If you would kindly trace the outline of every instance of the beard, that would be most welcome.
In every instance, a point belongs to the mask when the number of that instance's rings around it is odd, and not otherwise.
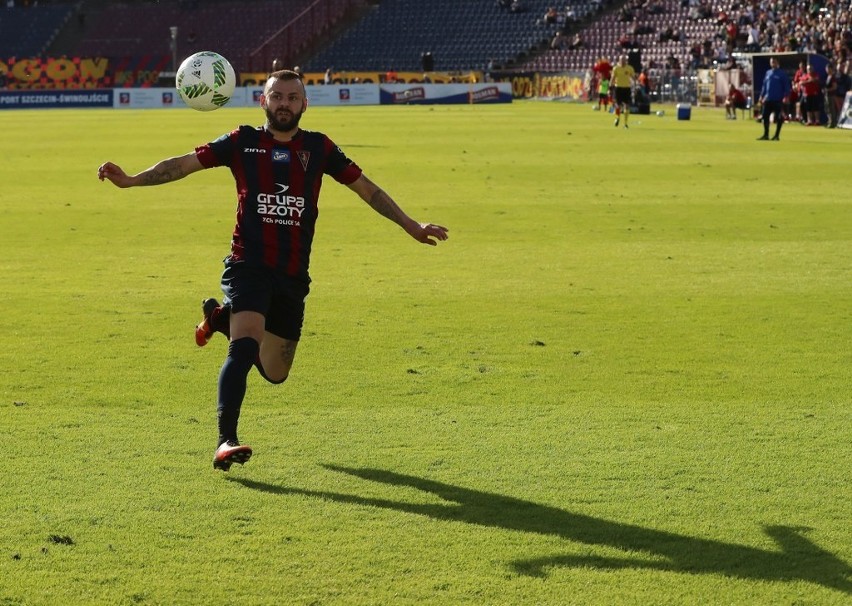
[[[265,111],[269,127],[273,130],[282,132],[286,132],[294,130],[298,127],[303,111],[293,114],[286,110],[280,110],[276,113],[267,108]],[[286,118],[289,114],[290,118]]]

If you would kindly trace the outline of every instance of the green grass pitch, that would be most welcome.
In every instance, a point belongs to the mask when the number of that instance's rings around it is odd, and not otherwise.
[[[3,456],[0,497],[0,606],[70,604],[506,604],[848,604],[852,596],[852,219],[849,193],[852,133],[786,125],[780,143],[755,141],[762,131],[753,121],[726,121],[721,110],[693,108],[692,119],[633,115],[627,131],[587,105],[523,102],[510,105],[308,109],[302,127],[326,132],[414,217],[449,226],[451,239],[435,248],[419,245],[329,178],[324,184],[304,334],[291,378],[277,387],[251,374],[240,435],[257,453],[247,466],[213,472],[216,378],[227,347],[220,334],[203,350],[192,341],[202,298],[219,294],[218,280],[233,226],[234,190],[228,170],[206,171],[170,185],[121,191],[96,179],[97,165],[111,159],[132,173],[263,117],[259,109],[128,111],[1,111],[0,272],[3,280],[0,415]]]

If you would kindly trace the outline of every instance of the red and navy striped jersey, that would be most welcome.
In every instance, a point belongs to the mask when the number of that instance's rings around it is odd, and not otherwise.
[[[233,234],[230,254],[225,264],[240,262],[270,267],[288,276],[309,282],[309,259],[318,213],[318,201],[323,174],[328,174],[342,184],[350,184],[360,177],[362,171],[325,134],[300,130],[290,142],[278,142],[264,127],[241,126],[234,131],[196,149],[197,158],[205,168],[228,166],[234,176],[237,194],[236,224]]]

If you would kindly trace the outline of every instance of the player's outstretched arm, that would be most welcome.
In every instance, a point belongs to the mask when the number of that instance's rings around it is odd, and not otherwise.
[[[388,194],[362,174],[358,179],[348,186],[380,214],[401,226],[409,235],[419,242],[433,246],[437,245],[437,241],[442,241],[448,238],[448,228],[439,225],[428,223],[419,223],[407,215],[393,200]]]
[[[107,180],[121,188],[140,186],[158,185],[181,179],[190,174],[203,168],[194,151],[185,155],[162,160],[155,165],[133,176],[128,176],[122,168],[111,162],[106,162],[98,168],[98,178],[102,181]]]

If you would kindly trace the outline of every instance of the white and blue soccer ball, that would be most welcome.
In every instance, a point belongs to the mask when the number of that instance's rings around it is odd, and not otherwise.
[[[225,58],[216,52],[208,51],[201,51],[188,57],[182,62],[177,71],[175,81],[177,90],[180,96],[189,107],[199,111],[210,111],[220,108],[229,102],[236,86],[236,77],[233,68]]]

